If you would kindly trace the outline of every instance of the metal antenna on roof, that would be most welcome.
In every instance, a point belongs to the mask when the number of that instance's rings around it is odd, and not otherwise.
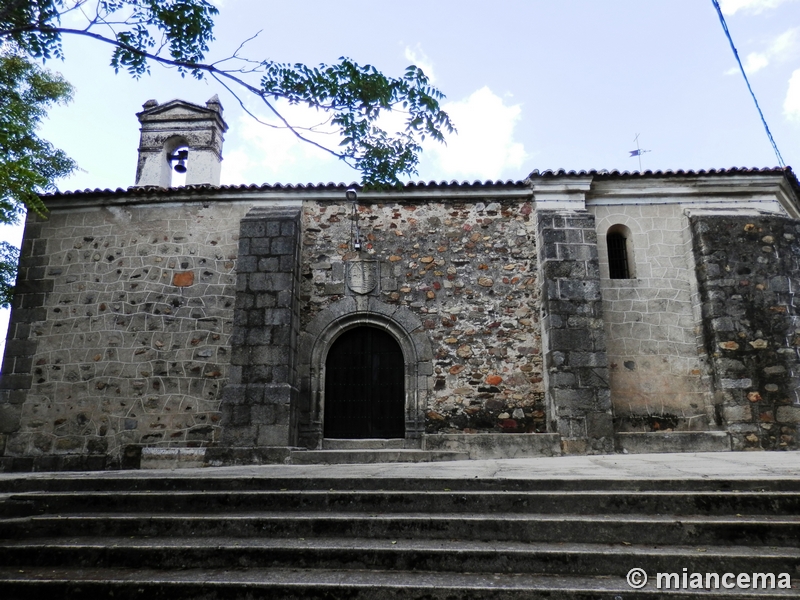
[[[639,165],[639,172],[641,172],[642,168],[641,155],[646,152],[651,152],[651,150],[644,150],[640,149],[639,142],[639,134],[637,133],[634,139],[637,145],[637,150],[630,151],[630,157],[634,157],[634,156],[638,157]]]

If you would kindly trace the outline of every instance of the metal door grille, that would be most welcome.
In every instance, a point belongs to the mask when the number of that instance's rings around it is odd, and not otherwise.
[[[607,240],[609,267],[610,279],[629,279],[629,269],[626,244],[626,239],[621,233],[611,233],[607,235]]]
[[[328,438],[402,438],[405,434],[404,406],[405,402],[404,378],[404,363],[402,351],[392,336],[382,330],[371,327],[360,327],[348,331],[341,335],[330,348],[326,363],[325,388],[324,435]]]

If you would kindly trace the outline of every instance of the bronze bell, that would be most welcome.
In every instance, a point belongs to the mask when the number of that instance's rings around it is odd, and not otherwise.
[[[177,161],[173,168],[176,172],[182,174],[187,172],[186,161],[188,157],[188,150],[181,150],[167,156],[169,162]]]

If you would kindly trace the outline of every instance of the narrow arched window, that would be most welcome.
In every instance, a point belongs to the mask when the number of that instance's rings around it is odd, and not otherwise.
[[[615,225],[608,230],[606,237],[608,255],[609,273],[610,279],[630,279],[634,278],[633,259],[630,236],[630,230],[626,227],[622,225]]]

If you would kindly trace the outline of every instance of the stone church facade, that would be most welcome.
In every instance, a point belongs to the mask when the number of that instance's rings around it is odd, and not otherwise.
[[[535,171],[521,181],[411,184],[391,191],[368,191],[341,185],[218,185],[225,123],[215,97],[204,106],[178,101],[144,104],[136,185],[127,189],[77,191],[46,196],[47,220],[29,214],[0,387],[0,465],[5,469],[115,468],[185,453],[201,464],[283,462],[306,449],[323,449],[331,439],[351,439],[353,448],[390,437],[401,448],[460,452],[478,458],[585,453],[797,449],[800,418],[800,327],[794,294],[800,287],[800,187],[791,169],[747,169],[646,173]],[[175,165],[187,168],[185,187],[169,187]]]

